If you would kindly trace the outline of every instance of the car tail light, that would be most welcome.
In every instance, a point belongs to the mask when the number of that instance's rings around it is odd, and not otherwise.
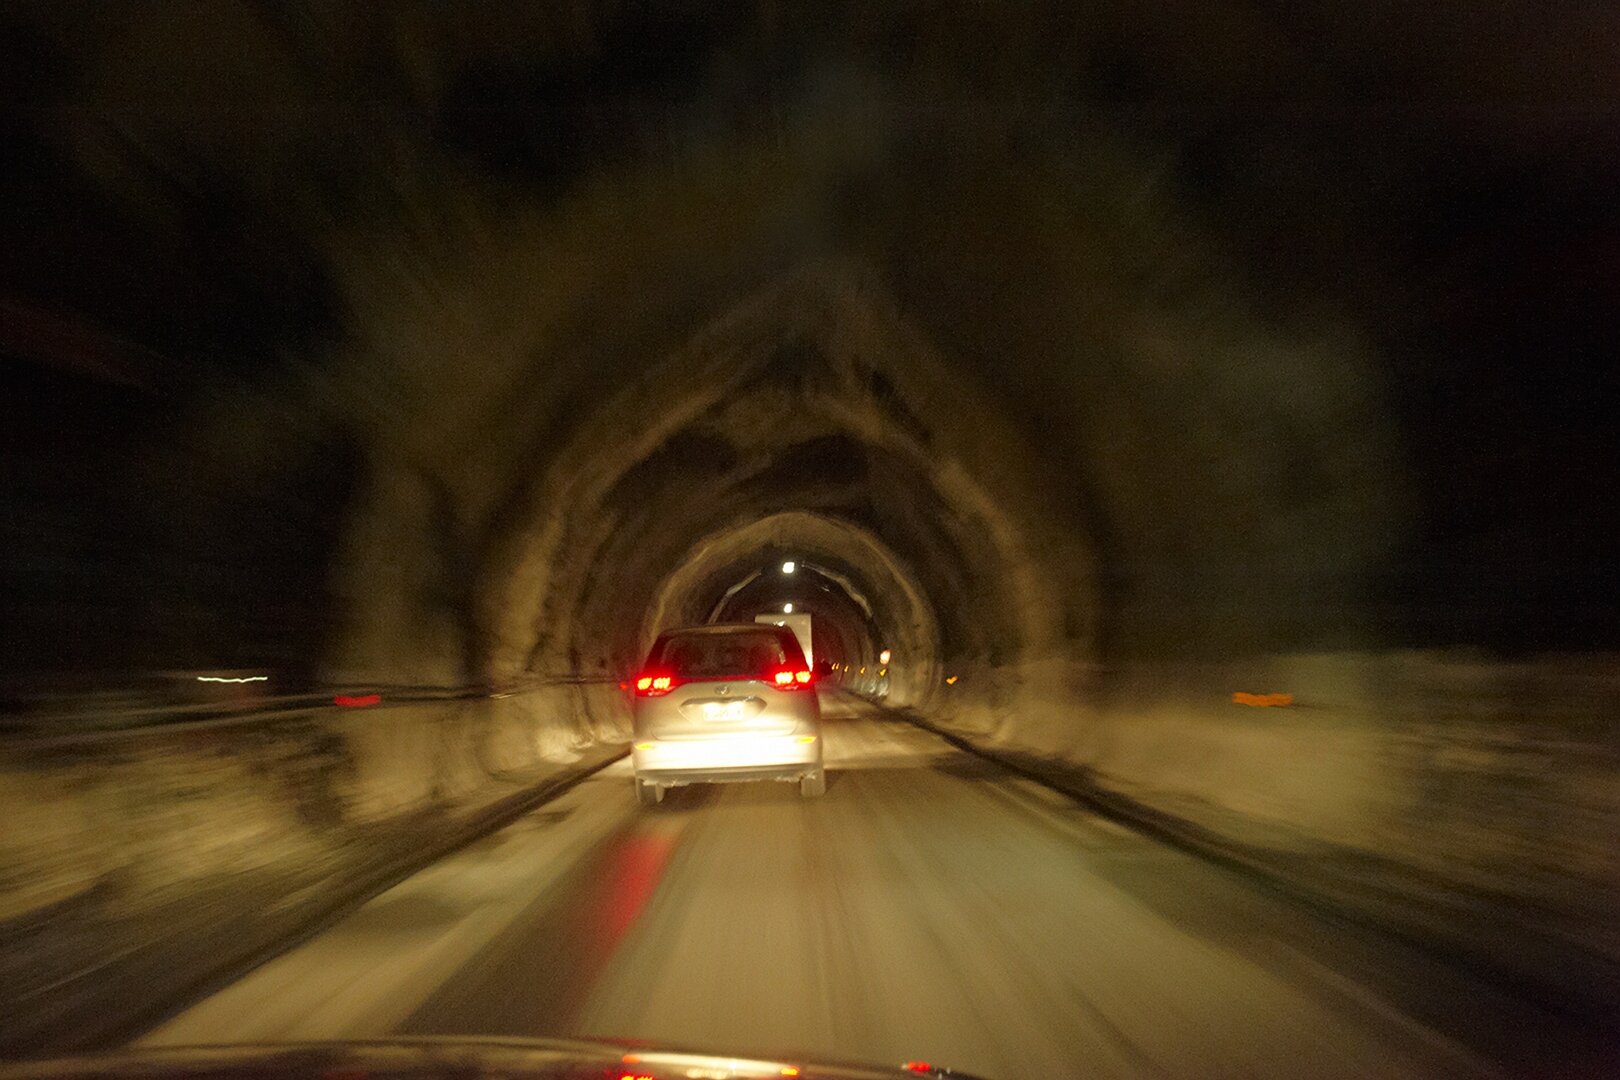
[[[784,669],[773,672],[770,680],[778,690],[787,690],[802,689],[808,687],[813,681],[812,671],[803,669]]]
[[[648,697],[661,696],[672,691],[678,683],[672,675],[664,674],[650,673],[639,676],[635,682],[635,692],[638,697]]]

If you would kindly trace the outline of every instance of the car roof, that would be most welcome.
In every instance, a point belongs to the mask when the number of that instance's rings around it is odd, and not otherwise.
[[[727,623],[725,624],[709,624],[671,628],[661,631],[657,636],[661,638],[681,634],[721,634],[745,631],[778,633],[787,629],[774,623]]]

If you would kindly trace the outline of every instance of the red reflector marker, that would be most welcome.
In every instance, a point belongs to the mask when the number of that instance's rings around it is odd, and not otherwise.
[[[932,1068],[930,1064],[926,1062],[916,1061],[908,1061],[902,1067],[907,1070],[919,1074],[931,1072]]]
[[[380,695],[375,693],[363,695],[336,695],[333,699],[334,705],[341,707],[354,708],[374,706],[380,703],[381,699]]]

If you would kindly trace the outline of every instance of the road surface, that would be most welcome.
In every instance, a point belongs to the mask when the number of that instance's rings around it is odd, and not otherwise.
[[[891,1064],[918,1057],[990,1077],[1411,1077],[1537,1074],[1548,1062],[1556,1027],[1529,1007],[1388,940],[1308,914],[1227,871],[1146,839],[851,698],[826,701],[830,788],[822,800],[804,800],[786,783],[680,789],[658,808],[638,809],[624,761],[374,899],[339,922],[147,1033],[148,1045],[451,1034],[624,1036],[734,1053],[806,1054]]]

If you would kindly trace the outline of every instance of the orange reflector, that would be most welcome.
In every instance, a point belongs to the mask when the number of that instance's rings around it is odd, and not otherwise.
[[[958,676],[953,675],[946,678],[945,681],[947,685],[954,685],[958,680]]]
[[[1293,695],[1285,693],[1255,694],[1236,692],[1232,695],[1232,703],[1255,707],[1284,707],[1293,704]]]
[[[817,740],[815,735],[804,735],[796,737],[796,741],[800,743],[812,743]]]
[[[641,1059],[638,1054],[631,1053],[627,1053],[622,1056],[621,1061],[624,1064],[635,1064],[639,1063]]]
[[[800,1071],[797,1067],[789,1066],[783,1066],[780,1070],[780,1075],[787,1077],[799,1077]]]
[[[652,742],[644,742],[635,744],[637,749],[650,749],[654,748],[656,744]]]

